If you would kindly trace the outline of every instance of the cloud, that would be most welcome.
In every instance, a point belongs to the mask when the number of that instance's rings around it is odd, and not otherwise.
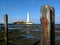
[[[36,0],[32,0],[33,5],[34,4],[38,2]]]
[[[16,7],[11,8],[14,10],[15,10],[19,9]]]
[[[9,8],[7,6],[3,6],[3,9],[6,10]]]
[[[0,23],[4,22],[4,20],[2,19],[0,19]]]

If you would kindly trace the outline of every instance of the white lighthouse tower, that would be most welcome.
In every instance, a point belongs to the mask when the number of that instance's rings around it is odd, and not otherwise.
[[[27,16],[27,23],[30,22],[30,16],[28,11]]]
[[[30,22],[30,14],[31,13],[27,12],[27,19],[26,24],[32,24],[32,22]]]

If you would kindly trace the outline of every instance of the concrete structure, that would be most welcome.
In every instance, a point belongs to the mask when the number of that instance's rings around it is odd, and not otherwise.
[[[55,12],[54,8],[49,6],[50,5],[43,5],[45,6],[41,6],[40,14],[41,18],[40,16],[41,24],[42,35],[41,33],[42,38],[41,36],[41,41],[40,45],[55,45]]]

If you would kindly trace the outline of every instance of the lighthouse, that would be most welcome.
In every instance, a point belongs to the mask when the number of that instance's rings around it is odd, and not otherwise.
[[[28,11],[27,16],[27,23],[30,22],[30,16]]]
[[[31,13],[27,12],[27,19],[26,24],[32,24],[34,23],[30,22],[30,14]]]

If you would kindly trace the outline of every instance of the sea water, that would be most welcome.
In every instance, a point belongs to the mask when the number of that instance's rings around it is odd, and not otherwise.
[[[39,35],[38,37],[31,34],[36,34],[40,35],[42,30],[40,30],[40,24],[29,25],[27,28],[27,25],[14,24],[8,24],[8,35],[10,31],[13,31],[18,30],[18,33],[20,31],[24,33],[25,31],[26,33],[27,34],[23,34],[22,37],[25,37],[21,39],[40,39],[41,39]],[[4,24],[0,24],[0,31],[1,31],[3,27],[4,29]],[[60,40],[60,36],[56,37],[55,36],[55,40]],[[55,26],[55,27],[59,27],[60,25],[58,24],[56,25]],[[55,30],[55,32],[60,32],[60,31]],[[4,31],[3,29],[2,33]],[[19,35],[17,35],[17,36],[21,36]],[[15,45],[15,43],[13,43],[14,45]],[[19,40],[20,40],[20,39],[16,39]],[[16,45],[17,45],[18,44],[16,44]],[[15,36],[16,36],[16,35],[15,35]]]

